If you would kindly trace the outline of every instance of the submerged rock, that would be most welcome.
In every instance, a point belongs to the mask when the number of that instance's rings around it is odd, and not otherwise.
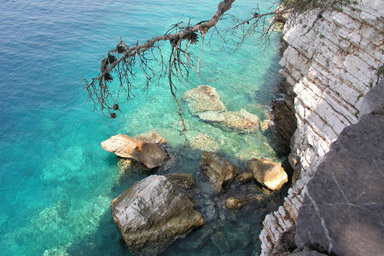
[[[259,128],[258,118],[255,114],[250,113],[243,109],[239,111],[218,112],[212,111],[204,112],[197,115],[202,120],[207,122],[218,123],[223,125],[227,127],[238,131],[249,132],[257,132]]]
[[[165,176],[169,182],[170,181],[173,184],[183,189],[191,189],[196,187],[196,183],[194,178],[192,174],[188,173],[168,173],[170,174],[165,174]]]
[[[126,135],[118,134],[101,143],[102,148],[107,151],[115,153],[118,157],[133,159],[143,164],[150,169],[163,165],[169,158],[168,154],[163,147],[158,144],[154,143],[148,143],[144,141],[137,140]]]
[[[136,161],[136,160],[124,158],[120,158],[117,163],[121,177],[123,175],[129,175],[138,173],[142,173],[148,171],[148,168],[146,167],[142,164]]]
[[[231,197],[227,199],[225,203],[225,207],[229,209],[240,209],[245,206],[248,202],[247,200],[243,199],[239,199],[232,197]]]
[[[113,218],[131,252],[140,255],[154,255],[160,253],[169,245],[179,237],[185,237],[190,231],[204,224],[203,216],[194,209],[194,204],[190,201],[190,196],[175,189],[165,176],[152,175],[136,183],[118,197],[112,201],[111,206]]]
[[[213,234],[211,238],[212,243],[218,250],[221,254],[225,253],[230,251],[230,246],[228,241],[225,235],[221,232],[216,232],[218,233]]]
[[[223,185],[230,182],[238,173],[235,166],[232,165],[229,161],[222,158],[217,154],[212,152],[203,152],[200,161],[200,168],[208,177],[212,185],[217,192],[221,191]]]
[[[223,103],[220,99],[220,95],[217,92],[215,88],[206,85],[202,85],[186,92],[185,93],[182,98],[187,102],[190,109],[193,114],[196,114],[201,112],[212,111],[225,111],[226,109]]]
[[[192,139],[190,145],[192,149],[196,149],[204,151],[214,152],[218,150],[219,146],[218,143],[209,136],[201,133],[198,134]]]
[[[264,185],[271,190],[277,190],[281,188],[288,180],[288,176],[280,164],[272,162],[266,159],[253,158],[247,162],[247,169],[252,172],[255,179],[259,182]]]

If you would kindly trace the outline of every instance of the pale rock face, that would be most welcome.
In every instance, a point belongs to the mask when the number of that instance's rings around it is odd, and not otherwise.
[[[101,147],[106,151],[115,153],[119,157],[136,159],[138,158],[137,153],[139,148],[141,147],[142,143],[126,135],[122,134],[118,134],[101,143]]]
[[[266,159],[261,159],[255,158],[247,161],[247,169],[252,172],[255,179],[259,182],[264,185],[269,189],[274,190],[279,190],[288,180],[288,176],[280,164],[272,162]]]
[[[225,111],[226,109],[223,103],[220,99],[220,95],[217,92],[215,88],[206,85],[202,85],[186,92],[182,98],[188,102],[189,107],[194,114],[202,112],[211,111]]]
[[[222,158],[216,153],[208,152],[203,152],[202,156],[200,160],[200,167],[203,172],[207,175],[210,181],[216,192],[220,192],[223,188],[222,189],[223,184],[230,182],[238,173],[235,166],[232,165],[229,161]]]
[[[366,94],[376,85],[378,71],[384,62],[383,42],[384,38],[384,24],[383,20],[384,6],[384,0],[360,0],[357,5],[353,3],[343,6],[343,12],[327,12],[322,14],[323,18],[309,31],[308,29],[316,18],[319,10],[304,14],[293,21],[289,17],[284,29],[284,39],[288,45],[280,62],[282,68],[279,72],[286,78],[288,85],[296,95],[294,102],[295,115],[297,120],[297,128],[291,140],[291,154],[289,158],[292,165],[299,174],[299,179],[289,191],[283,206],[273,213],[267,215],[263,223],[265,228],[259,236],[262,243],[262,255],[270,255],[281,234],[296,224],[299,209],[303,203],[305,186],[315,173],[331,146],[339,137],[344,128],[356,123],[361,116],[375,107],[371,104],[364,107],[363,102]]]
[[[154,255],[162,252],[165,248],[179,237],[183,237],[196,228],[203,225],[204,221],[201,214],[194,209],[194,205],[191,201],[189,196],[176,190],[170,182],[163,176],[152,175],[136,183],[118,197],[112,201],[111,206],[113,218],[131,252],[137,255]]]

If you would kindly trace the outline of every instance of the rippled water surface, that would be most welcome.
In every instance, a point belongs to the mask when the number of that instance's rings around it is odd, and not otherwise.
[[[0,4],[0,171],[0,255],[125,255],[129,254],[112,220],[109,206],[110,201],[146,174],[137,174],[121,179],[115,156],[101,149],[100,142],[117,133],[126,133],[132,136],[155,129],[169,141],[171,148],[175,150],[182,145],[183,140],[178,131],[180,127],[175,104],[169,93],[167,80],[151,85],[150,91],[139,93],[144,84],[143,77],[138,74],[136,98],[128,103],[120,103],[125,111],[114,120],[105,118],[100,112],[92,112],[93,107],[88,101],[82,78],[88,79],[97,74],[102,55],[115,46],[121,36],[127,43],[142,42],[160,33],[164,33],[171,24],[191,18],[192,23],[208,19],[216,9],[218,1],[182,0],[168,1],[150,0],[102,1],[47,0],[15,1],[2,0]],[[187,90],[204,83],[216,88],[227,108],[232,111],[243,109],[258,115],[261,120],[266,118],[265,107],[274,96],[278,77],[278,51],[276,47],[277,35],[272,37],[268,46],[258,44],[257,35],[234,54],[231,48],[222,49],[220,40],[214,36],[210,45],[206,45],[202,60],[211,72],[204,73],[211,81],[200,81],[192,74],[190,84],[179,86],[178,97]],[[243,160],[253,156],[267,157],[279,161],[267,137],[260,133],[242,135],[200,121],[189,113],[186,103],[182,102],[183,113],[188,127],[188,136],[191,140],[199,133],[206,134],[218,143],[220,153],[241,166]],[[231,225],[219,224],[214,231],[236,228],[253,235],[243,251],[239,249],[234,254],[246,255],[257,247],[256,237],[260,227],[259,216],[242,215],[231,220]],[[182,244],[172,246],[164,254],[217,255],[217,250],[209,240],[204,247],[194,251]],[[237,0],[231,14],[248,15],[257,4],[263,10],[272,6],[271,2],[260,0]],[[195,151],[188,155],[182,170],[196,175],[199,153]],[[243,219],[249,224],[241,226]],[[199,53],[200,45],[195,50]]]

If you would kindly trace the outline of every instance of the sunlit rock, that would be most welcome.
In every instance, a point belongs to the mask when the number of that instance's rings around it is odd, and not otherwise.
[[[115,153],[116,155],[120,157],[127,158],[138,159],[138,153],[143,143],[126,135],[122,134],[118,134],[118,135],[113,136],[107,140],[101,142],[101,147],[105,150],[109,152]]]
[[[225,203],[225,207],[229,209],[239,209],[245,206],[248,202],[247,200],[243,199],[239,199],[232,197],[231,197],[227,199]]]
[[[229,161],[222,158],[216,153],[208,152],[203,152],[200,161],[200,168],[208,177],[210,182],[214,188],[216,192],[220,192],[222,189],[224,184],[229,183],[236,176],[238,172],[235,167]]]
[[[178,192],[165,176],[152,175],[136,183],[118,197],[112,201],[111,206],[113,218],[131,252],[135,254],[144,255],[155,255],[163,251],[169,245],[178,238],[186,236],[189,232],[198,227],[203,225],[204,221],[202,215],[194,209],[194,205],[191,200],[189,195]]]
[[[272,162],[266,159],[253,158],[247,162],[247,169],[252,172],[255,179],[259,182],[264,185],[268,188],[272,190],[279,190],[288,180],[288,176],[280,164]]]
[[[168,173],[170,174],[165,174],[165,176],[169,182],[170,182],[177,187],[179,187],[183,189],[191,189],[196,187],[196,182],[192,174],[188,173]]]
[[[184,93],[183,98],[187,103],[192,113],[196,114],[197,113],[209,111],[225,111],[226,109],[223,103],[220,99],[220,95],[217,92],[215,88],[205,85],[197,87]]]

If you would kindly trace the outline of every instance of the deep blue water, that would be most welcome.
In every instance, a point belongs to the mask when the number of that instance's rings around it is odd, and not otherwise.
[[[101,150],[100,142],[117,133],[133,135],[151,130],[158,130],[175,149],[183,143],[177,131],[180,127],[175,105],[169,93],[166,79],[144,94],[137,93],[137,98],[123,106],[126,111],[115,120],[107,119],[99,112],[92,112],[93,107],[88,101],[82,78],[88,79],[97,74],[102,56],[118,42],[121,37],[128,43],[142,42],[158,34],[165,32],[170,25],[180,20],[192,18],[192,22],[209,19],[217,7],[218,1],[175,0],[170,2],[151,0],[100,1],[48,0],[12,1],[2,0],[0,4],[0,207],[0,255],[120,255],[128,253],[112,220],[109,207],[110,201],[143,175],[137,175],[122,186],[119,182],[119,172],[114,155]],[[239,51],[231,55],[232,49],[222,50],[218,39],[213,37],[211,45],[206,45],[202,61],[212,72],[207,74],[212,81],[200,82],[194,75],[189,85],[180,87],[178,95],[202,83],[216,87],[228,109],[233,110],[245,109],[265,119],[264,107],[273,97],[278,79],[278,52],[275,41],[277,37],[273,35],[268,46],[259,46],[256,35],[253,40],[248,40]],[[199,121],[189,113],[184,103],[183,109],[191,138],[199,133],[207,134],[220,143],[221,151],[236,159],[243,159],[250,155],[267,157],[278,160],[266,137],[260,133],[241,136],[233,132],[227,132]],[[257,4],[264,9],[272,6],[271,2],[244,0],[235,4],[231,13],[239,15],[249,14]],[[139,88],[144,84],[143,77],[139,74],[136,83]],[[185,167],[187,171],[196,172],[195,165]]]

